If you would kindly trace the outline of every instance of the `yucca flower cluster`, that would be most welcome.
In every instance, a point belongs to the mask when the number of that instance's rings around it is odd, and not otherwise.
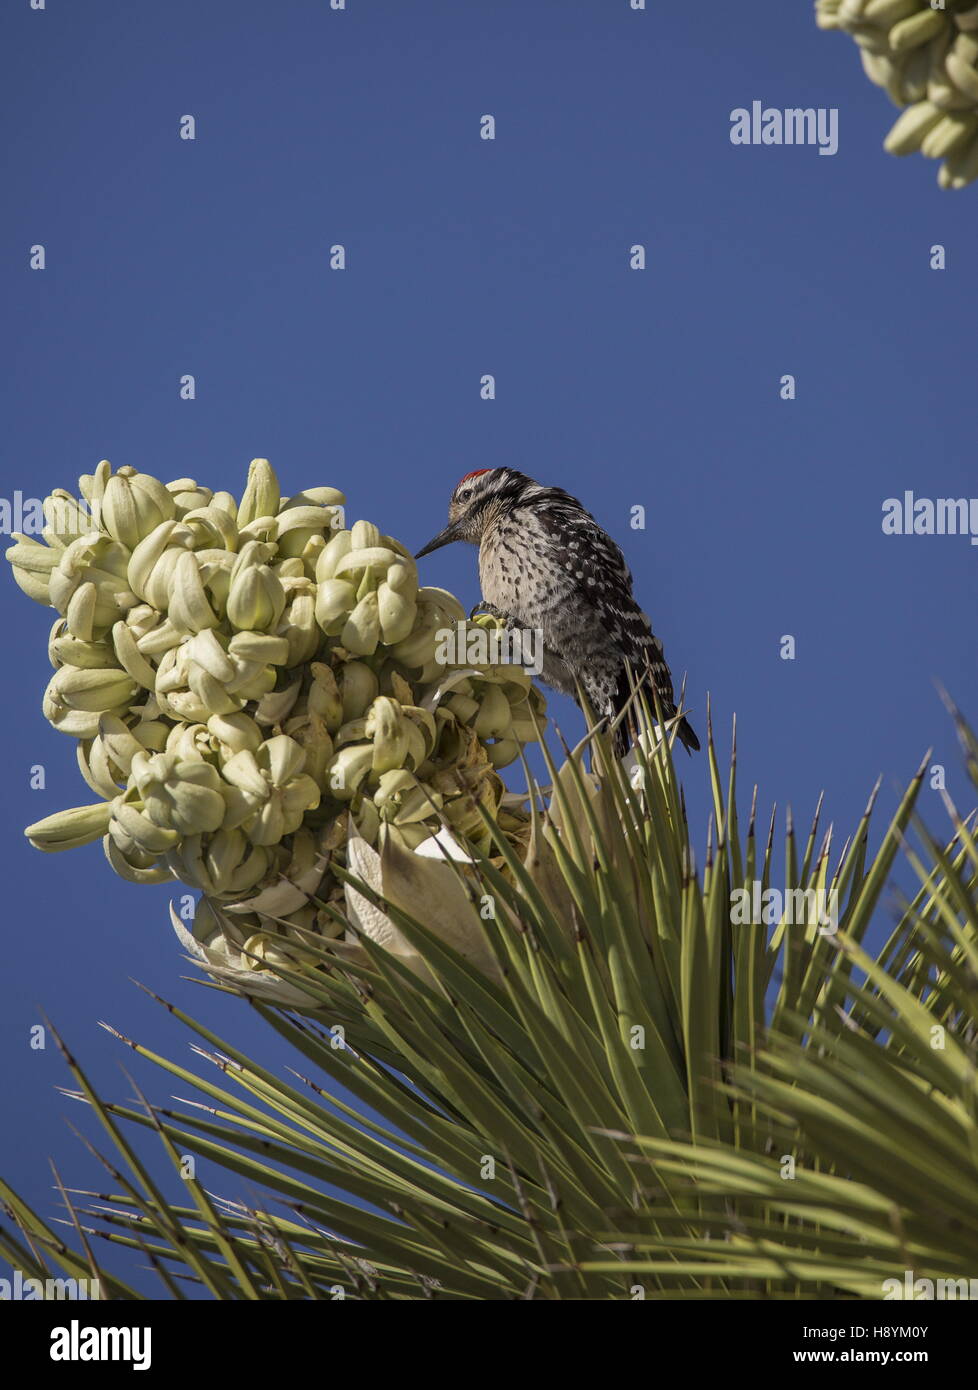
[[[445,830],[489,848],[480,803],[518,840],[526,830],[520,814],[499,809],[505,788],[497,773],[542,726],[543,700],[520,667],[462,669],[435,662],[436,635],[466,616],[458,601],[443,589],[421,588],[411,553],[368,521],[343,526],[343,494],[331,487],[313,488],[283,500],[270,463],[254,459],[241,501],[183,478],[166,484],[131,467],[113,470],[106,460],[79,481],[80,499],[58,490],[45,500],[42,540],[17,535],[7,555],[21,589],[59,612],[48,641],[54,673],[43,696],[43,713],[54,727],[76,739],[79,768],[99,801],[52,815],[26,829],[32,845],[50,852],[84,845],[100,837],[113,870],[134,883],[181,881],[204,894],[195,922],[196,939],[212,943],[230,928],[250,967],[259,968],[272,946],[300,960],[303,933],[335,936],[343,930],[326,906],[344,895],[329,866],[345,855],[348,835],[375,846],[382,832],[408,852]]]
[[[844,30],[857,42],[865,72],[873,82],[884,88],[895,104],[905,108],[883,143],[890,154],[903,155],[919,150],[926,156],[942,160],[937,180],[943,189],[960,189],[978,177],[978,5],[972,0],[949,0],[933,6],[929,0],[816,0],[816,22],[820,28]]]

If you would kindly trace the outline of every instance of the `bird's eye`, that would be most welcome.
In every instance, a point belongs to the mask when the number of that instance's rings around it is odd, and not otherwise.
[[[458,501],[467,501],[471,496],[472,492],[472,488],[464,488],[458,495]]]

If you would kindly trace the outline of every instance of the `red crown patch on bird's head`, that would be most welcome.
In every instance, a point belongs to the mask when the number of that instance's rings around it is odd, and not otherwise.
[[[485,468],[483,469],[479,469],[468,473],[461,478],[457,486],[471,478],[478,476],[493,470]]]

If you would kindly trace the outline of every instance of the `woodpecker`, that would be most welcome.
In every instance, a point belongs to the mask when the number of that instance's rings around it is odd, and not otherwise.
[[[577,698],[578,683],[596,716],[613,719],[630,698],[629,662],[639,683],[658,695],[664,717],[671,718],[676,712],[671,676],[660,643],[633,595],[631,575],[621,550],[577,499],[559,487],[546,487],[510,467],[471,471],[456,485],[449,504],[449,525],[417,553],[417,559],[459,539],[479,546],[479,572],[484,603],[480,607],[505,619],[508,626],[540,631],[543,645],[542,681],[554,689]],[[684,716],[676,734],[687,750],[699,749],[698,739]],[[629,739],[623,723],[615,733],[618,752],[627,750]]]

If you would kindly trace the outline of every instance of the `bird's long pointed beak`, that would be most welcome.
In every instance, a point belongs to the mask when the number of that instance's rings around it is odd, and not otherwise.
[[[416,553],[415,558],[420,558],[436,550],[461,538],[459,532],[457,523],[451,523]]]

